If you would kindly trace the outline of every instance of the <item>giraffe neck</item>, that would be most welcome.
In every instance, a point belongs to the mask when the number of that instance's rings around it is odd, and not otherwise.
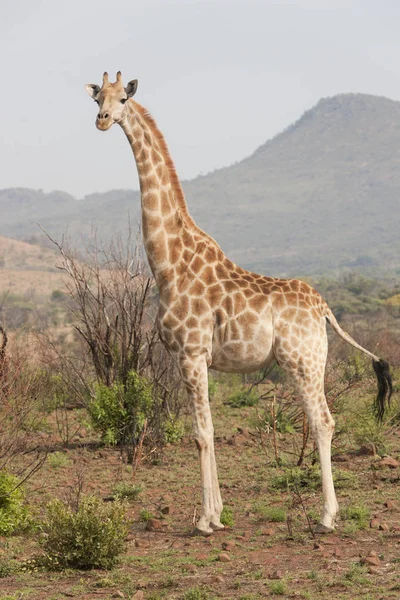
[[[136,162],[140,181],[143,239],[150,266],[159,289],[173,284],[177,263],[182,261],[185,247],[194,248],[192,236],[205,235],[195,224],[189,214],[183,192],[164,138],[150,115],[141,105],[132,100],[128,104],[124,117],[120,124],[126,135],[131,146]]]

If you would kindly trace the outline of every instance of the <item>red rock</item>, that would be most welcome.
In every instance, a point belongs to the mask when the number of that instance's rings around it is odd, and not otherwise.
[[[368,573],[372,574],[377,575],[381,574],[381,570],[378,567],[374,566],[370,566],[368,569]]]
[[[375,566],[380,566],[381,564],[379,557],[375,556],[368,556],[361,562],[363,562],[368,565]]]
[[[394,510],[398,508],[396,503],[394,501],[390,500],[389,500],[385,502],[384,505],[388,510]]]
[[[339,454],[332,457],[332,461],[335,462],[348,462],[352,459],[351,458],[348,454]]]
[[[282,579],[282,573],[280,571],[276,570],[268,577],[273,580],[278,580]]]
[[[196,566],[192,564],[187,564],[189,565],[185,565],[185,568],[188,572],[193,573],[197,573],[197,568]]]
[[[396,468],[400,466],[400,463],[392,457],[388,456],[386,456],[386,457],[380,460],[378,464],[379,467],[383,467]]]
[[[314,544],[314,548],[315,550],[319,550],[323,547],[322,546],[320,543],[316,542]]]
[[[224,578],[220,575],[217,575],[213,577],[212,576],[211,581],[213,583],[222,583],[224,582]]]
[[[343,557],[343,551],[339,548],[336,547],[333,552],[333,555],[339,558]]]
[[[250,436],[249,435],[249,429],[244,427],[238,427],[237,429],[238,433],[246,437]]]
[[[379,529],[380,525],[380,521],[379,520],[374,518],[370,522],[370,528],[377,529]]]
[[[389,525],[386,523],[380,523],[379,528],[379,530],[384,531],[389,531],[390,529]]]
[[[231,561],[231,557],[226,553],[221,553],[218,558],[219,561],[222,562],[229,562]]]
[[[200,561],[207,560],[208,560],[209,556],[210,555],[203,553],[201,553],[196,556],[196,559]]]
[[[232,551],[235,547],[236,545],[234,541],[226,541],[222,543],[222,549],[226,551]]]
[[[163,526],[162,522],[158,519],[150,518],[152,519],[148,519],[145,529],[148,531],[160,530]]]
[[[112,597],[115,598],[125,598],[125,596],[121,591],[117,590],[113,595]]]
[[[369,551],[369,552],[367,556],[372,557],[370,556],[376,557],[378,556],[377,552],[373,550]]]
[[[150,543],[146,540],[142,540],[136,539],[135,542],[135,547],[138,548],[148,548],[150,547]]]
[[[359,455],[364,456],[375,456],[376,454],[376,449],[374,444],[370,443],[369,444],[365,444],[361,446],[358,452]]]
[[[268,536],[273,536],[275,532],[273,528],[266,528],[261,530],[261,535]]]

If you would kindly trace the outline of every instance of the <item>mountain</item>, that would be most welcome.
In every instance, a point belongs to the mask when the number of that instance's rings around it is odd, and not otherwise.
[[[400,272],[400,102],[363,94],[345,94],[322,100],[287,129],[260,147],[249,157],[233,165],[183,183],[190,211],[198,224],[214,237],[225,251],[235,262],[259,272],[274,275],[310,275],[353,269],[375,272]],[[58,240],[66,229],[72,237],[77,233],[87,239],[93,227],[97,228],[99,239],[106,239],[114,232],[124,231],[129,214],[134,224],[139,214],[140,197],[137,191],[115,190],[102,194],[94,194],[78,200],[62,192],[45,193],[33,190],[13,189],[0,191],[0,209],[2,216],[0,234],[27,240],[38,235],[37,221]]]

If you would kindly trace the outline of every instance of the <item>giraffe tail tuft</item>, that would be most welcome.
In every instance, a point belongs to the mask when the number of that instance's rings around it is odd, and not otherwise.
[[[389,364],[382,359],[372,361],[373,367],[377,378],[378,386],[378,393],[374,405],[375,414],[379,422],[382,422],[386,408],[390,406],[390,401],[393,389],[392,378],[389,369]]]

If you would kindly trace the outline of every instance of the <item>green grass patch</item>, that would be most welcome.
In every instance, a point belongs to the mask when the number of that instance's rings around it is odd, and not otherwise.
[[[233,527],[234,525],[234,518],[233,511],[232,509],[228,507],[224,507],[222,511],[220,519],[222,524],[229,527]]]
[[[285,509],[281,507],[269,506],[261,502],[256,502],[253,506],[253,510],[259,520],[270,522],[285,522],[287,518],[287,513]]]

